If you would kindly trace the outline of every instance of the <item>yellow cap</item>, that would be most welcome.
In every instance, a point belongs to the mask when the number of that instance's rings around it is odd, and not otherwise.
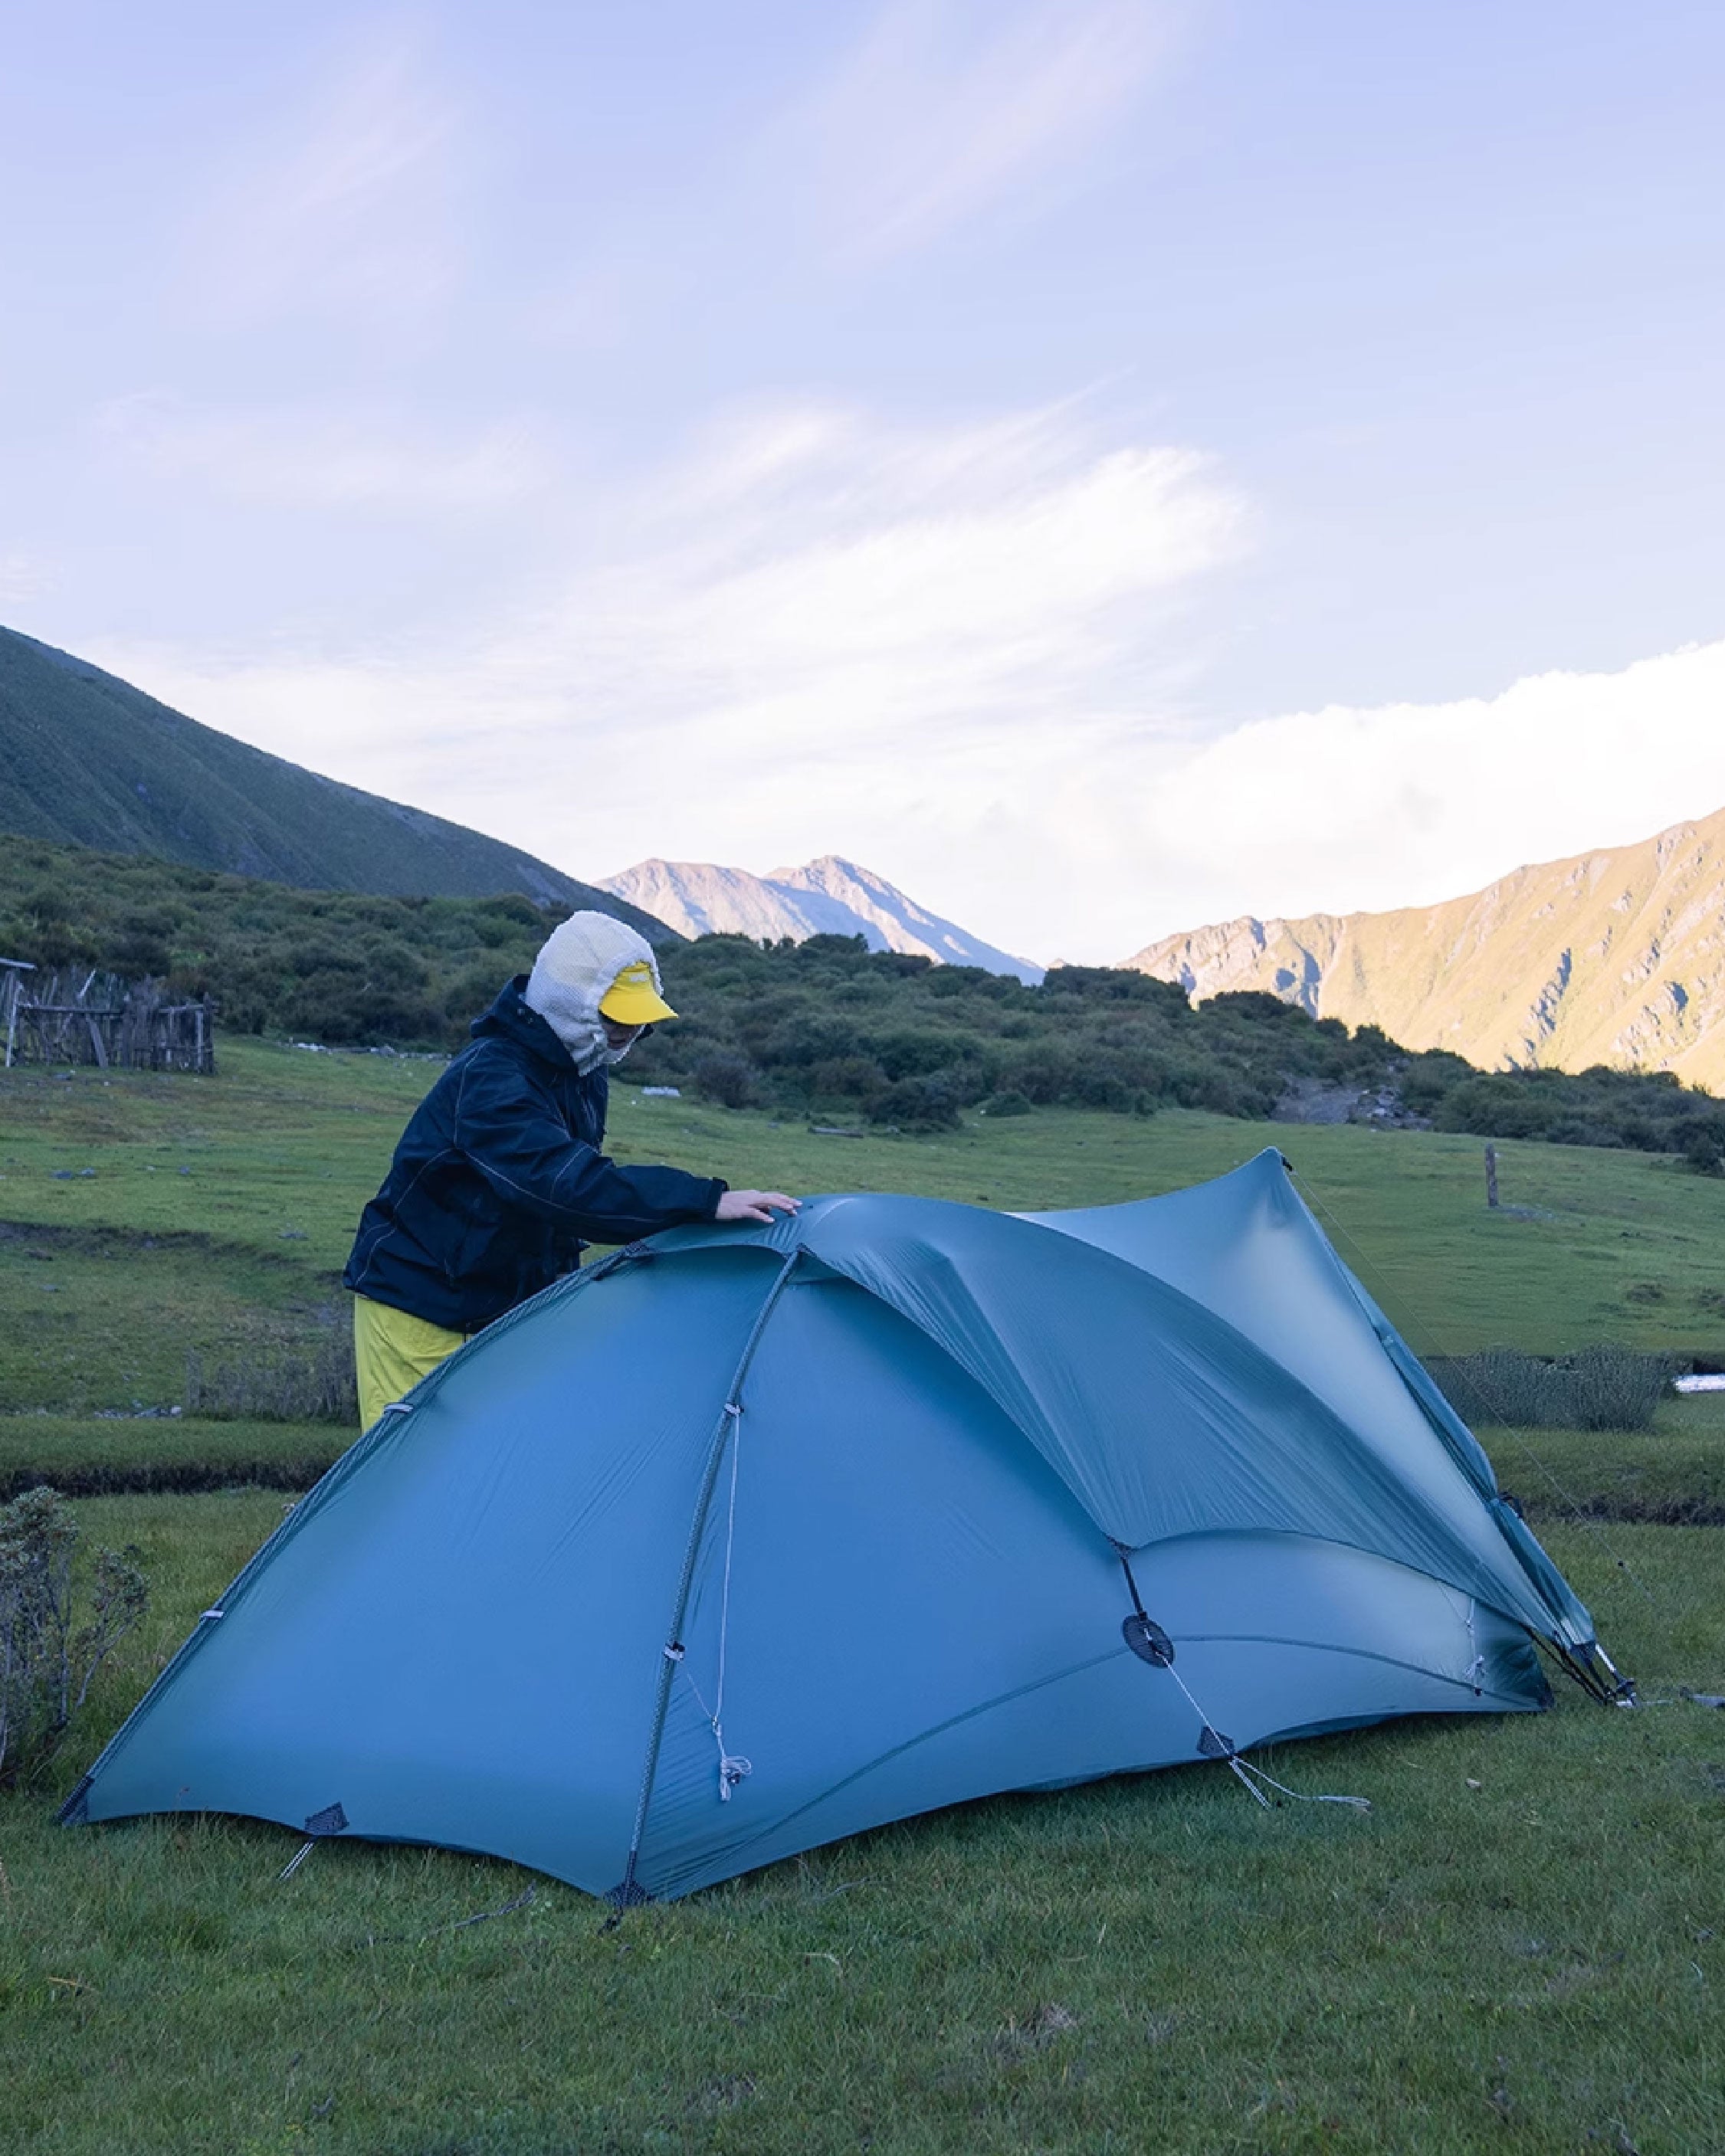
[[[662,998],[655,984],[651,966],[645,961],[637,961],[622,968],[598,1006],[602,1016],[625,1026],[642,1026],[675,1018],[676,1014]]]

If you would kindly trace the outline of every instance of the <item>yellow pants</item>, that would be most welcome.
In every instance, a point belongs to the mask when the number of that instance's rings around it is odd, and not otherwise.
[[[355,1357],[361,1430],[369,1430],[388,1404],[400,1399],[459,1348],[468,1336],[443,1328],[397,1309],[357,1295],[353,1306]]]

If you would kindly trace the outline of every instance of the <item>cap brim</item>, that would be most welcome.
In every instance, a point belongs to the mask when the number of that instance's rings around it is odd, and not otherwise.
[[[675,1018],[677,1014],[649,983],[633,982],[614,984],[598,1005],[602,1015],[621,1025],[634,1026],[655,1024]]]

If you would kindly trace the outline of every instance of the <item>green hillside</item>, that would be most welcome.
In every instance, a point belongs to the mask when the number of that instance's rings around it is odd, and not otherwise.
[[[13,631],[0,629],[0,831],[173,861],[294,886],[403,896],[482,896],[519,891],[542,904],[590,906],[640,922],[647,917],[532,856],[454,824],[328,779],[203,726],[87,663]]]
[[[1103,1108],[1141,1116],[1180,1106],[1260,1118],[1304,1098],[1295,1120],[1337,1120],[1351,1104],[1364,1120],[1428,1122],[1440,1131],[1680,1155],[1709,1174],[1725,1171],[1725,1105],[1664,1073],[1519,1071],[1486,1074],[1442,1052],[1412,1056],[1376,1029],[1319,1019],[1264,993],[1219,995],[1194,1008],[1179,988],[1126,970],[1057,968],[1041,985],[824,936],[769,947],[716,935],[665,952],[665,985],[680,1017],[638,1046],[623,1075],[639,1084],[670,1084],[722,1106],[913,1130],[952,1127],[971,1109],[996,1122],[1055,1107]],[[565,909],[516,895],[425,898],[300,889],[130,855],[19,839],[0,849],[0,953],[47,968],[75,966],[163,979],[178,991],[214,997],[224,1032],[312,1039],[328,1045],[454,1050],[504,980],[525,968]],[[675,942],[672,932],[637,914],[646,933]]]
[[[83,967],[165,980],[182,993],[213,995],[228,1031],[286,1034],[348,1045],[445,1048],[465,1040],[467,1024],[509,976],[529,965],[539,944],[568,910],[567,903],[542,905],[516,891],[488,896],[408,897],[305,889],[183,866],[146,855],[117,855],[21,838],[0,849],[0,953],[45,968]],[[619,901],[607,907],[660,942],[675,941],[675,933]]]

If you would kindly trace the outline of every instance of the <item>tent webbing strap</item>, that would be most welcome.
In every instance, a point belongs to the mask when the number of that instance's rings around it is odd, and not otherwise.
[[[711,1441],[676,1589],[670,1627],[660,1660],[654,1710],[627,1862],[622,1882],[606,1897],[619,1912],[649,1897],[636,1879],[637,1866],[651,1800],[673,1679],[684,1652],[681,1634],[709,1511],[727,1443],[732,1443],[742,1412],[741,1391],[771,1313],[802,1255],[799,1250],[786,1257],[753,1320],[730,1383]]]

